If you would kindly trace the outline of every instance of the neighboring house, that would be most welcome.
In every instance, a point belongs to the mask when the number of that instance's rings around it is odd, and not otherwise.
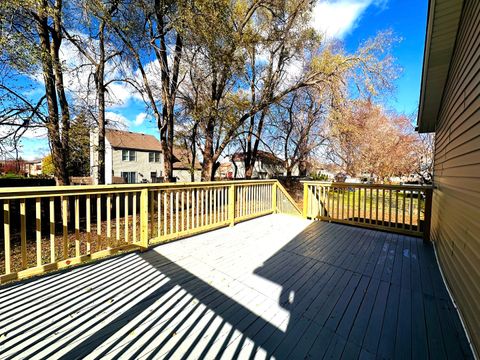
[[[36,160],[25,161],[26,169],[27,176],[37,176],[42,175],[42,159],[34,159]]]
[[[192,168],[192,153],[183,148],[176,146],[174,148],[174,156],[176,160],[173,164],[173,177],[175,177],[178,182],[192,182],[191,176],[193,172],[195,182],[201,181],[201,165],[197,159],[195,159],[194,165]]]
[[[286,176],[287,172],[285,168],[283,160],[270,153],[264,151],[258,150],[256,160],[253,171],[252,178],[266,179],[273,178],[277,176]],[[231,155],[231,160],[233,168],[233,177],[237,179],[245,178],[245,166],[244,162],[245,154],[240,152]],[[297,166],[295,166],[292,172],[292,176],[298,176],[299,171]]]
[[[153,183],[163,181],[164,158],[160,141],[151,135],[126,131],[107,129],[105,139],[105,184],[122,183]],[[90,160],[91,176],[97,180],[98,168],[98,159],[96,149],[98,145],[98,134],[94,131],[91,135]],[[174,149],[174,156],[178,155],[181,159],[176,161],[173,165],[173,176],[182,181],[190,181],[190,176],[186,177],[185,172],[186,166],[183,152],[178,150]]]
[[[434,243],[442,270],[453,297],[465,324],[477,354],[480,355],[480,50],[480,2],[476,0],[430,0],[418,122],[418,131],[423,132],[435,132],[434,163],[434,184],[431,227],[431,239]]]
[[[217,176],[221,179],[233,179],[233,167],[232,163],[228,162],[223,162],[225,163],[221,163],[217,171]]]
[[[33,176],[37,176],[42,175],[42,159],[36,160],[27,160],[19,159],[17,160],[4,160],[0,161],[0,174],[13,173],[27,177]]]

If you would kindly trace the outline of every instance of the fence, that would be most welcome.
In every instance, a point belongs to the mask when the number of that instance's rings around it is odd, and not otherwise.
[[[43,188],[0,188],[0,200],[3,211],[3,224],[0,234],[0,283],[23,278],[114,254],[120,252],[147,248],[152,245],[225,226],[232,226],[237,222],[276,212],[300,215],[301,213],[283,187],[275,180],[259,181],[239,181],[196,183],[120,185],[94,186],[70,186]]]
[[[306,181],[304,185],[304,202],[303,213],[304,217],[380,229],[428,238],[429,236],[432,189],[430,186],[402,185],[365,184],[318,182],[312,182]]]

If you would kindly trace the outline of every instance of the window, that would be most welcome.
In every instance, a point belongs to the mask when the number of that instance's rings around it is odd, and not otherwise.
[[[131,184],[136,183],[136,172],[121,172],[121,177],[124,178],[125,182]]]
[[[160,161],[160,152],[149,152],[149,162],[154,162],[159,163]]]
[[[157,173],[155,172],[151,172],[151,179],[152,183],[157,182]]]
[[[122,150],[122,161],[135,161],[136,159],[136,152],[133,150],[124,150],[126,149]]]

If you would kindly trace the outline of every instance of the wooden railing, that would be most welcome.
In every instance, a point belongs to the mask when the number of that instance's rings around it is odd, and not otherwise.
[[[429,235],[432,188],[428,186],[343,183],[337,183],[306,181],[304,185],[304,197],[303,216],[307,218],[324,220],[386,230],[396,232],[423,237],[428,239]]]
[[[193,183],[47,187],[29,188],[0,188],[0,203],[3,210],[3,223],[0,229],[0,283],[34,275],[103,257],[120,252],[147,248],[152,245],[225,226],[232,226],[237,222],[276,212],[292,214],[301,214],[293,201],[280,184],[274,180],[258,181],[240,181]]]

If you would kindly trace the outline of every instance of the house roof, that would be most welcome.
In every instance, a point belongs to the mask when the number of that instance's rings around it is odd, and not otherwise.
[[[158,139],[151,135],[113,129],[106,129],[106,137],[113,148],[117,148],[148,151],[162,151],[161,143]],[[174,158],[173,169],[181,170],[182,169],[190,169],[191,157],[188,150],[174,145],[173,152]],[[197,158],[195,161],[195,169],[201,169],[201,165]]]
[[[271,153],[260,150],[258,150],[257,153],[257,159],[266,162],[266,163],[281,164],[283,163],[283,160]],[[243,161],[245,157],[245,153],[241,152],[237,152],[232,155],[232,160],[235,161]]]
[[[174,146],[173,150],[173,154],[175,158],[176,162],[175,160],[173,164],[173,169],[181,170],[182,169],[190,169],[191,167],[191,160],[192,156],[190,151],[184,148],[178,146]],[[197,158],[195,160],[194,167],[197,171],[201,169],[201,165]]]
[[[418,118],[417,123],[419,132],[434,132],[441,106],[444,89],[446,84],[451,61],[453,54],[464,0],[430,0],[429,4],[423,66]]]
[[[110,143],[112,147],[117,148],[132,149],[136,150],[155,151],[161,151],[161,144],[158,139],[151,135],[141,133],[137,133],[126,131],[110,129],[106,129],[106,138]]]

